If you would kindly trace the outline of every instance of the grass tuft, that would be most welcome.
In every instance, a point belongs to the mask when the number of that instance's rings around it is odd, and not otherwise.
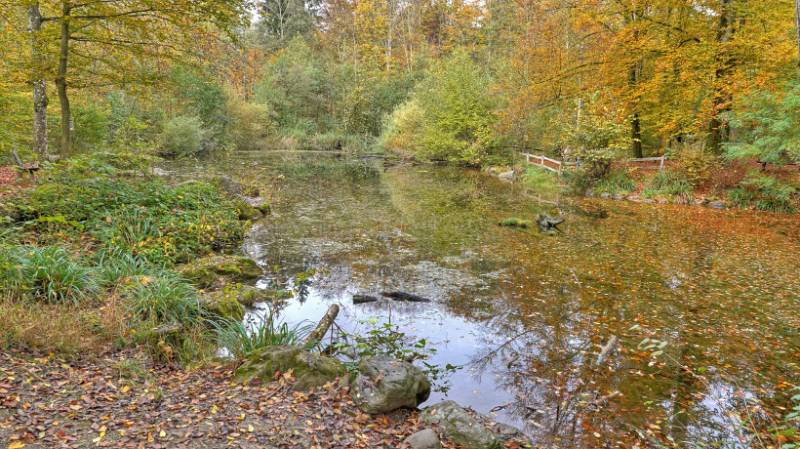
[[[286,323],[279,323],[273,313],[267,313],[255,327],[239,321],[224,321],[214,325],[219,346],[227,349],[234,358],[241,359],[261,348],[279,345],[299,345],[315,327],[311,324],[299,324],[291,327]]]

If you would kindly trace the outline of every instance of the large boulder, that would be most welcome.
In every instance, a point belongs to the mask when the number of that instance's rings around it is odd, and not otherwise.
[[[308,390],[320,387],[345,375],[347,371],[344,365],[336,359],[306,350],[298,346],[271,346],[257,350],[246,358],[245,362],[235,371],[235,378],[241,382],[249,382],[255,379],[259,379],[269,381],[273,380],[277,372],[285,373],[291,370],[296,381],[293,387],[296,390]]]
[[[195,283],[198,287],[205,288],[221,283],[220,281],[245,282],[252,281],[260,277],[263,273],[261,269],[253,260],[243,256],[227,255],[215,255],[196,260],[187,264],[180,268],[180,273],[187,279]]]
[[[372,414],[387,413],[402,408],[415,408],[430,396],[431,385],[424,373],[417,367],[410,363],[383,356],[379,356],[365,359],[360,362],[357,375],[350,390],[354,401],[364,412]]]
[[[438,425],[448,439],[468,449],[493,449],[501,447],[501,439],[497,437],[478,415],[462,407],[453,401],[444,401],[424,409],[421,418],[422,422],[431,425]]]

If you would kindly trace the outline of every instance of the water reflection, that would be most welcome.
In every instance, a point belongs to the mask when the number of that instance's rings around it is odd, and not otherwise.
[[[560,447],[705,446],[756,447],[749,429],[769,426],[765,411],[786,403],[786,386],[798,382],[798,316],[785,311],[797,310],[800,276],[796,273],[800,231],[796,218],[678,207],[580,201],[560,207],[568,219],[557,236],[497,227],[497,221],[512,216],[531,219],[541,212],[555,213],[554,204],[534,202],[519,189],[474,172],[445,168],[384,167],[363,162],[278,159],[252,153],[243,165],[274,181],[274,215],[258,224],[244,248],[271,273],[264,282],[291,283],[295,274],[315,270],[301,293],[283,307],[282,316],[290,322],[319,319],[331,303],[341,304],[340,324],[348,331],[364,330],[362,322],[371,316],[398,324],[403,332],[428,339],[440,349],[432,361],[466,366],[452,376],[448,397],[522,428],[540,445]],[[387,290],[403,290],[433,299],[434,303],[401,303],[388,300],[353,306],[352,294],[375,294]],[[599,351],[615,335],[621,342],[602,364],[595,364]],[[664,343],[660,350],[647,349],[644,338]]]

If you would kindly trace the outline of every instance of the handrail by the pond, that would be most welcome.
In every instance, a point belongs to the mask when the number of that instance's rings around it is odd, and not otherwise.
[[[564,165],[563,161],[556,160],[542,155],[536,155],[528,153],[522,153],[526,158],[526,163],[539,166],[553,172],[560,174]]]
[[[561,174],[564,168],[580,167],[580,162],[569,162],[558,160],[541,155],[528,153],[522,153],[526,160],[526,164],[535,165],[556,173]],[[617,162],[619,164],[626,166],[636,166],[642,169],[647,169],[656,168],[651,166],[651,163],[658,162],[658,170],[662,170],[665,168],[667,157],[664,155],[656,157],[638,158]]]

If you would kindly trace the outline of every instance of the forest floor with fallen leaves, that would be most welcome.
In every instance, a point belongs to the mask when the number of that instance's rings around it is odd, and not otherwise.
[[[69,361],[53,357],[37,357],[14,351],[0,352],[0,447],[11,449],[32,448],[88,448],[92,447],[174,449],[249,448],[401,448],[403,439],[419,429],[417,411],[403,411],[387,416],[371,416],[361,413],[352,402],[344,386],[335,383],[310,393],[293,392],[291,373],[280,375],[276,381],[242,386],[232,380],[232,366],[216,365],[190,370],[145,365],[133,354],[117,354],[94,360]]]

